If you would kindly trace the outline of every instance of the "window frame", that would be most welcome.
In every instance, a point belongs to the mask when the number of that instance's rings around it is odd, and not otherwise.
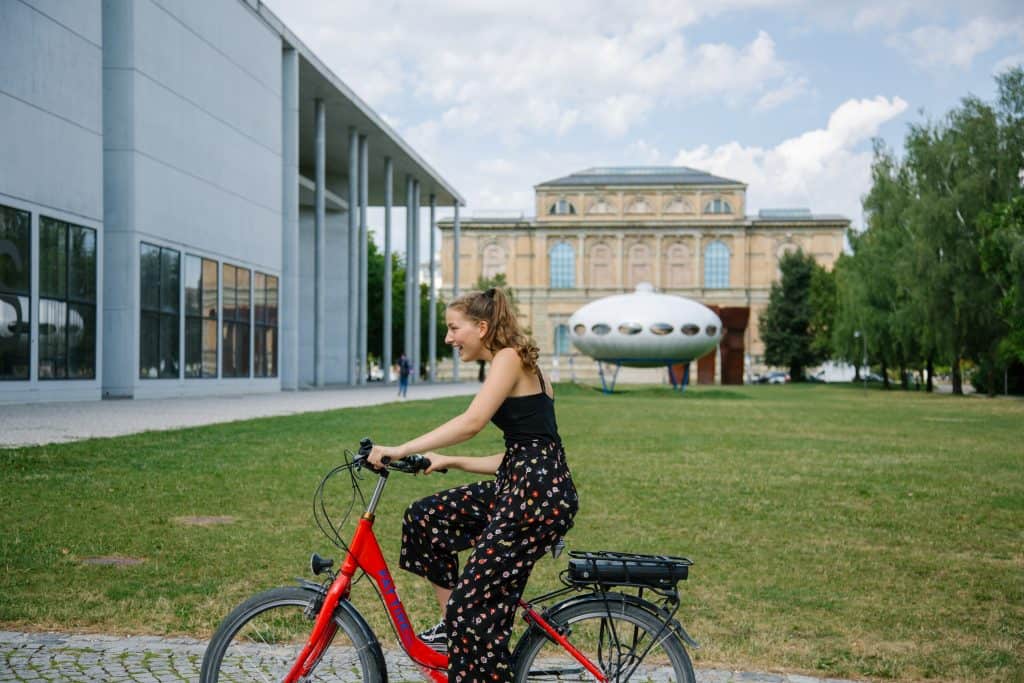
[[[39,215],[39,295],[37,301],[37,318],[41,327],[44,302],[64,303],[63,348],[62,359],[56,358],[51,360],[62,360],[63,375],[55,373],[49,376],[43,375],[44,347],[42,340],[42,330],[38,329],[39,340],[37,358],[37,378],[41,381],[94,381],[97,377],[97,340],[98,314],[97,306],[99,283],[98,278],[99,234],[97,229],[44,215]],[[91,308],[92,336],[90,374],[71,376],[70,371],[72,352],[70,341],[72,308]],[[87,234],[91,233],[93,253],[92,258],[91,289],[92,299],[76,297],[72,291],[72,234],[74,230],[82,231]],[[63,239],[63,295],[43,291],[41,279],[43,275],[43,231],[52,228],[60,229]]]
[[[280,280],[279,276],[255,270],[252,281],[253,301],[252,306],[253,328],[253,338],[252,369],[253,377],[264,378],[276,378],[279,374],[279,343],[280,335],[279,331],[280,309]],[[263,316],[257,310],[256,303],[257,281],[261,275],[264,281],[263,293]],[[260,346],[257,342],[261,335],[272,330],[273,346],[272,350],[268,355],[266,344]],[[270,290],[276,293],[273,307],[268,305]],[[264,322],[273,309],[273,323]],[[275,281],[273,289],[269,286],[271,280]],[[268,368],[272,368],[272,372],[268,372]],[[262,349],[258,354],[257,348]]]
[[[220,298],[221,337],[221,363],[220,372],[221,378],[234,379],[248,379],[253,377],[252,339],[253,327],[253,270],[239,265],[223,262],[220,273],[222,294]],[[238,276],[241,271],[248,274],[248,286],[246,292],[246,306],[248,313],[243,317],[239,312],[238,289]],[[230,268],[234,270],[234,278],[232,289],[234,298],[230,317],[227,313],[226,296],[228,281],[225,271]],[[237,352],[244,349],[245,368],[239,373]],[[237,337],[238,331],[244,329],[245,335],[244,344]],[[226,356],[230,351],[231,357],[231,374],[229,374]],[[230,338],[231,344],[227,343]]]
[[[714,240],[707,245],[704,250],[704,289],[729,289],[731,285],[731,252],[726,244],[720,240]],[[711,253],[714,248],[715,253]]]
[[[220,308],[220,265],[217,260],[186,252],[185,259],[185,272],[188,273],[189,259],[199,260],[199,281],[198,290],[199,315],[190,313],[188,298],[189,283],[182,279],[185,296],[184,358],[183,369],[185,379],[217,379],[220,375],[219,353],[220,347],[220,326],[219,322]],[[198,325],[200,338],[200,355],[197,362],[199,374],[190,374],[189,337],[190,328],[194,325]],[[214,287],[215,303],[211,314],[205,307],[206,278],[205,277],[207,264],[212,264],[216,279]],[[210,351],[203,346],[206,341],[205,328],[209,322],[214,322],[213,349],[213,372],[207,372],[205,361],[206,352]]]
[[[26,302],[22,312],[27,318],[20,322],[27,327],[27,331],[24,335],[26,348],[24,376],[12,376],[0,375],[0,382],[17,382],[30,381],[32,377],[32,366],[31,357],[33,320],[31,315],[32,309],[33,243],[32,212],[9,205],[0,205],[0,211],[9,212],[15,216],[19,213],[26,218],[27,237],[25,241],[26,247],[26,269],[28,273],[27,285],[24,291],[0,284],[0,295],[6,295],[19,299],[25,298]]]
[[[575,251],[567,241],[559,241],[549,249],[549,289],[572,289],[576,287]]]
[[[139,360],[138,375],[140,380],[169,380],[180,379],[182,371],[181,334],[181,296],[182,280],[181,276],[182,256],[181,250],[140,240],[139,245],[140,270],[139,275],[140,290],[139,305]],[[156,378],[143,374],[143,353],[142,349],[143,333],[143,321],[145,317],[155,315],[157,322],[157,373]],[[159,268],[157,276],[157,304],[155,308],[148,306],[143,295],[147,284],[143,282],[142,259],[145,248],[156,249],[159,255]],[[164,276],[165,251],[174,253],[177,264],[177,285],[174,298],[176,310],[174,313],[164,310]],[[174,323],[169,328],[174,330],[177,341],[175,357],[176,367],[174,374],[163,374],[160,364],[165,355],[163,330],[165,320]]]

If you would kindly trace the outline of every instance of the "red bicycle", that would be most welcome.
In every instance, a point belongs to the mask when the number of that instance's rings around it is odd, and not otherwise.
[[[298,585],[271,589],[250,598],[231,612],[219,626],[204,653],[200,683],[236,681],[344,681],[387,682],[387,668],[381,645],[370,626],[349,599],[352,584],[364,574],[371,578],[389,616],[401,647],[432,682],[447,682],[447,658],[417,638],[373,531],[375,513],[391,470],[414,474],[429,467],[429,461],[420,454],[388,463],[386,470],[367,470],[378,475],[376,486],[350,541],[346,545],[338,531],[353,509],[356,497],[363,498],[358,481],[373,443],[364,438],[357,455],[324,476],[314,498],[314,517],[323,532],[347,553],[338,573],[332,572],[333,561],[311,555],[312,574],[326,576],[322,584],[298,578]],[[519,604],[527,626],[513,652],[516,681],[660,681],[695,682],[692,663],[684,645],[698,646],[675,617],[679,609],[677,582],[686,579],[691,562],[687,558],[604,552],[570,552],[568,567],[559,575],[565,587]],[[335,524],[328,515],[322,492],[327,481],[343,470],[351,476],[353,498],[340,524]]]

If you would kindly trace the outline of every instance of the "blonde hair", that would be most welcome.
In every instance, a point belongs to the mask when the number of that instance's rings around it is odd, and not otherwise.
[[[449,304],[447,308],[461,312],[475,322],[484,321],[488,323],[488,330],[482,341],[484,346],[492,352],[505,348],[513,348],[517,351],[524,369],[529,372],[536,372],[539,349],[528,335],[521,329],[508,297],[501,288],[491,288],[485,291],[473,291],[460,296]]]

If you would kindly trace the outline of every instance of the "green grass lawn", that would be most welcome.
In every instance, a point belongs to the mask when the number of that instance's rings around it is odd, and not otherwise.
[[[1024,402],[818,385],[690,389],[682,396],[660,388],[628,388],[610,397],[586,387],[557,386],[558,420],[582,501],[569,547],[687,555],[696,562],[682,591],[681,621],[704,646],[693,653],[697,666],[798,671],[843,677],[912,680],[1021,680],[1024,665]],[[276,418],[0,452],[0,628],[208,636],[229,609],[253,592],[303,576],[310,551],[338,557],[312,524],[312,494],[322,475],[366,434],[389,445],[410,438],[455,414],[470,401],[465,397]],[[408,502],[437,488],[470,480],[469,474],[425,477],[392,476],[376,529],[392,564],[397,558],[401,512]],[[393,565],[401,594],[417,626],[429,626],[437,617],[431,590]],[[353,597],[388,647],[395,641],[365,580]],[[488,455],[503,448],[498,430],[492,428],[451,452]],[[541,560],[527,593],[554,588],[564,561]],[[142,564],[121,567],[84,565],[82,558],[112,555],[143,558]],[[233,525],[185,526],[176,519],[189,515],[234,517]],[[349,500],[348,482],[340,477],[327,495],[339,512]]]

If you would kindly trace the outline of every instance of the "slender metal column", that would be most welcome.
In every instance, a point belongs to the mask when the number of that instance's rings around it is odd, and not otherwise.
[[[326,238],[325,209],[326,159],[326,114],[324,102],[317,98],[315,110],[316,119],[315,146],[315,242],[314,250],[315,270],[314,370],[314,381],[316,386],[320,387],[324,385],[325,379],[325,258]]]
[[[345,372],[348,377],[348,384],[354,386],[359,379],[356,371],[357,345],[359,267],[358,252],[358,244],[359,160],[359,146],[358,133],[355,127],[349,127],[348,201],[348,273],[347,312],[348,316],[345,363]]]
[[[456,299],[459,295],[460,261],[460,207],[457,199],[454,203],[453,236],[453,285],[452,300]],[[459,368],[460,362],[457,351],[453,347],[452,351],[453,365],[453,382],[459,381]]]
[[[298,386],[299,333],[298,328],[300,300],[299,293],[299,172],[298,168],[299,152],[299,63],[297,50],[287,47],[282,53],[282,257],[279,317],[281,321],[281,342],[277,350],[282,390],[296,390]]]
[[[390,383],[391,379],[390,374],[393,353],[392,344],[392,287],[391,224],[391,212],[393,200],[393,163],[391,157],[385,157],[384,230],[384,274],[383,293],[382,356],[381,363],[384,383]]]
[[[405,259],[406,263],[405,276],[404,321],[404,347],[403,351],[411,365],[412,361],[413,308],[412,303],[412,274],[414,258],[412,250],[413,244],[413,216],[414,184],[411,175],[406,176],[406,238]]]
[[[428,358],[429,380],[432,382],[436,381],[437,351],[436,344],[436,330],[437,326],[436,305],[437,295],[435,281],[436,260],[435,253],[436,211],[436,194],[429,194],[429,247],[430,251],[429,258],[429,304],[427,333],[428,337]]]
[[[421,355],[422,333],[422,314],[420,302],[420,291],[419,274],[421,257],[420,248],[421,191],[420,183],[417,179],[414,183],[413,245],[414,262],[413,275],[414,280],[413,305],[413,350],[415,381],[419,380],[422,359]]]
[[[366,384],[369,364],[367,352],[368,330],[368,234],[367,215],[368,193],[368,143],[366,135],[361,135],[359,139],[360,170],[359,241],[359,307],[358,342],[358,376],[357,383],[361,385]]]

